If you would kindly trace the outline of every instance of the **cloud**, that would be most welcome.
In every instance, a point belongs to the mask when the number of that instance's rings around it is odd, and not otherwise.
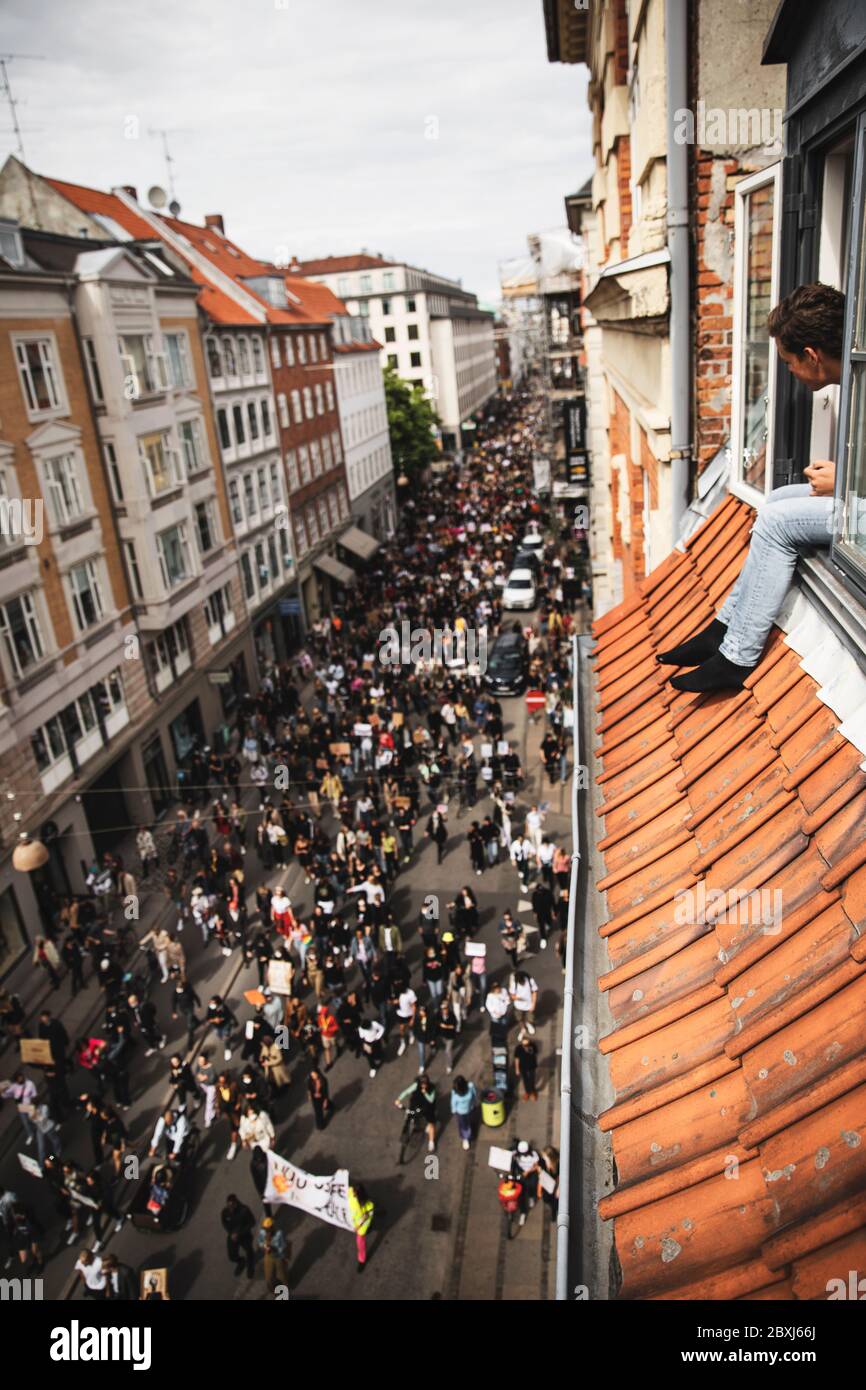
[[[496,297],[498,260],[525,252],[527,232],[564,223],[563,196],[580,185],[592,170],[585,70],[547,63],[541,5],[517,0],[444,0],[433,6],[397,0],[288,0],[188,0],[119,7],[113,0],[83,0],[74,6],[47,0],[4,0],[4,46],[8,51],[44,55],[45,61],[15,59],[10,68],[29,163],[40,173],[102,187],[132,182],[143,197],[148,187],[168,180],[160,138],[147,132],[168,127],[176,189],[185,217],[198,221],[206,212],[223,212],[228,233],[253,253],[269,257],[280,244],[302,256],[351,252],[365,246],[457,278],[485,299]],[[137,118],[138,138],[129,138],[129,116]]]

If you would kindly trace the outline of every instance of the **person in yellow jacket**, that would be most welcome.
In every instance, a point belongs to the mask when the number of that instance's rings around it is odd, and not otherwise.
[[[349,1186],[348,1193],[349,1210],[356,1236],[357,1260],[357,1274],[362,1273],[365,1267],[367,1254],[366,1247],[366,1236],[372,1223],[374,1212],[374,1203],[369,1197],[365,1187],[360,1182]]]
[[[330,801],[335,815],[339,815],[339,807],[343,792],[343,783],[338,774],[329,771],[323,778],[320,787],[320,794]]]

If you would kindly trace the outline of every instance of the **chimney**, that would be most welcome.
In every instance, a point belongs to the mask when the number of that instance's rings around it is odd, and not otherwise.
[[[300,274],[301,270],[300,263],[295,255],[292,255],[288,269],[290,273]]]
[[[218,231],[220,235],[225,236],[223,218],[221,214],[209,214],[204,217],[205,226]]]
[[[136,187],[131,185],[122,185],[121,188],[123,192],[137,202],[138,200],[138,196]]]

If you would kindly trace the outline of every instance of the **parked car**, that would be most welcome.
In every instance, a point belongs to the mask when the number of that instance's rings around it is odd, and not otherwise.
[[[535,579],[532,571],[526,568],[512,570],[509,576],[502,597],[502,605],[504,609],[532,609],[536,606],[537,594]]]
[[[519,629],[503,632],[495,641],[489,652],[485,677],[488,688],[496,695],[520,695],[526,686],[527,649],[525,640]]]
[[[543,537],[538,532],[528,532],[521,540],[519,546],[519,550],[524,551],[530,550],[540,558],[543,553],[545,545]]]
[[[530,569],[536,579],[536,581],[541,568],[541,560],[539,554],[533,550],[520,548],[514,558],[512,565],[512,569]]]

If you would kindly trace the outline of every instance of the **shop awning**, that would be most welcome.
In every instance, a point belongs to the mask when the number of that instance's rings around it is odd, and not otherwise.
[[[355,575],[351,568],[328,554],[322,554],[315,558],[313,562],[315,568],[326,574],[343,586],[350,586],[355,579]]]
[[[368,560],[375,554],[379,547],[379,541],[358,527],[351,525],[338,538],[338,543],[345,547],[358,557],[364,560]]]

